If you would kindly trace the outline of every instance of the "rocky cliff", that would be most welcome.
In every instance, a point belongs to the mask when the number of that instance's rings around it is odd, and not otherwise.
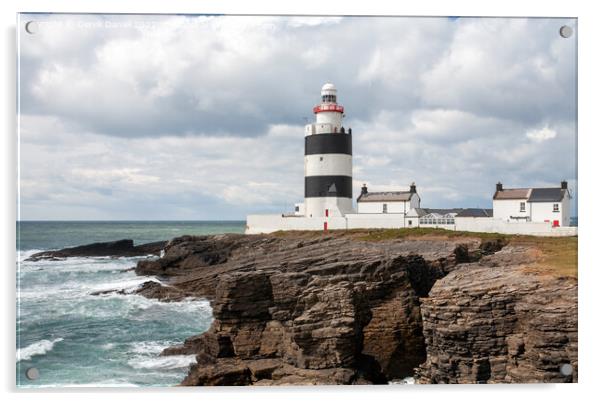
[[[140,261],[135,271],[142,275],[158,275],[168,279],[169,285],[149,284],[139,290],[142,295],[173,301],[188,296],[202,296],[212,300],[214,320],[208,332],[188,339],[183,345],[166,349],[163,354],[197,354],[197,360],[182,385],[354,384],[385,383],[393,379],[414,376],[422,383],[576,381],[577,359],[576,281],[528,273],[523,267],[534,257],[529,247],[505,246],[507,240],[458,237],[381,238],[370,233],[336,232],[328,235],[317,233],[295,233],[264,235],[228,235],[176,238],[167,244],[163,258]],[[567,363],[573,369],[569,375],[559,372]]]
[[[577,284],[575,279],[544,274],[526,273],[524,265],[535,261],[531,248],[510,246],[494,255],[484,258],[478,263],[461,266],[435,284],[427,297],[421,299],[423,331],[426,341],[427,359],[416,372],[420,383],[474,383],[577,382]]]

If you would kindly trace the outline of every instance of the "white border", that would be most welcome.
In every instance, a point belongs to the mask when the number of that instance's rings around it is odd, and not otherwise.
[[[311,399],[344,398],[348,400],[359,400],[373,395],[385,399],[417,398],[421,400],[440,399],[506,399],[520,395],[551,400],[570,400],[595,394],[601,357],[596,324],[600,319],[599,305],[602,282],[599,271],[595,223],[598,214],[593,201],[601,199],[600,160],[600,104],[599,97],[601,64],[600,60],[601,16],[596,10],[594,1],[561,1],[529,2],[522,0],[487,2],[475,0],[395,2],[377,0],[354,2],[334,0],[293,2],[277,1],[230,1],[150,0],[135,2],[89,0],[85,1],[65,0],[46,1],[40,0],[9,0],[0,3],[3,26],[2,89],[2,140],[3,228],[1,232],[3,284],[4,328],[2,332],[2,389],[7,399],[79,400],[134,399],[156,400],[176,397],[180,400],[195,399],[229,399],[242,397],[256,400]],[[15,250],[16,180],[16,150],[15,23],[17,11],[153,13],[297,14],[396,15],[527,16],[577,17],[579,34],[579,230],[580,303],[579,308],[579,385],[545,385],[423,386],[284,388],[177,389],[95,390],[76,389],[69,391],[55,390],[28,392],[15,390],[15,276],[14,272]]]

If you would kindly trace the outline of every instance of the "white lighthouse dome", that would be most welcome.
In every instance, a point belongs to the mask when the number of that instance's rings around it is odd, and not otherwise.
[[[321,89],[321,95],[336,95],[337,90],[334,84],[330,83],[327,83],[323,85]]]

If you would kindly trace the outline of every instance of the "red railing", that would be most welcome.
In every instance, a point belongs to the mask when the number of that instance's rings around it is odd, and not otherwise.
[[[344,107],[339,105],[329,104],[320,104],[322,105],[318,105],[313,108],[313,112],[316,114],[322,112],[337,112],[344,113]]]

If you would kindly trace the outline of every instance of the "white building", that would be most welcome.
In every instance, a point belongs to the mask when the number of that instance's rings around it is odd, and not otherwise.
[[[394,214],[402,214],[405,216],[411,209],[420,208],[420,198],[416,191],[416,186],[413,182],[408,191],[369,192],[365,183],[362,187],[360,196],[357,199],[358,213],[371,213]]]
[[[570,225],[570,201],[571,197],[567,185],[567,181],[562,181],[560,187],[552,188],[518,188],[504,189],[501,183],[496,184],[496,191],[493,197],[493,218],[499,220],[511,223],[527,222],[546,223],[556,227],[566,227]]]

